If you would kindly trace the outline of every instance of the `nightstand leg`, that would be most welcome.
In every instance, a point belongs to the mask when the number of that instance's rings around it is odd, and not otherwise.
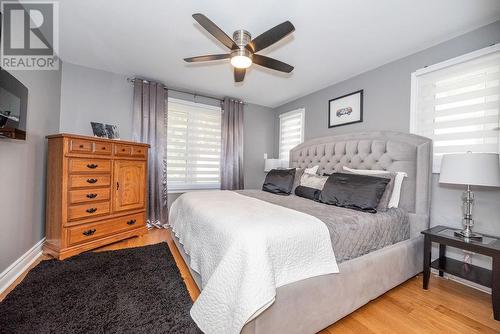
[[[492,295],[493,315],[495,320],[500,321],[500,256],[494,256],[492,264]]]
[[[426,235],[424,238],[424,248],[423,269],[423,287],[424,289],[428,289],[429,281],[430,277],[430,273],[431,251],[431,238]]]
[[[445,257],[446,245],[442,244],[439,244],[439,258],[441,259]],[[439,276],[442,277],[444,276],[444,272],[443,271],[439,271]]]

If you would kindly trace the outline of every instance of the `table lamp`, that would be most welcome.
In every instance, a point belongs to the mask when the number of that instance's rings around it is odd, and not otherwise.
[[[265,166],[264,170],[265,172],[269,172],[270,170],[275,169],[282,168],[283,166],[283,161],[279,159],[265,159]]]
[[[474,195],[470,187],[475,186],[500,187],[500,170],[499,155],[492,153],[473,153],[469,152],[461,154],[444,154],[442,161],[439,182],[449,184],[457,184],[466,186],[466,190],[463,195],[463,218],[464,230],[454,233],[458,236],[468,239],[482,239],[481,235],[471,231],[474,224],[472,213]]]

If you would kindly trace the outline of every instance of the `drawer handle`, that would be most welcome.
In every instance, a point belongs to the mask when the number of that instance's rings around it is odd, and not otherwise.
[[[99,195],[95,193],[88,193],[90,194],[86,194],[86,197],[90,199],[91,199],[95,198]]]
[[[93,213],[97,211],[97,208],[90,208],[85,210],[87,211],[85,212],[92,213]]]
[[[89,236],[93,235],[96,231],[95,227],[94,229],[91,229],[83,232],[83,235],[88,236]]]
[[[96,164],[87,164],[87,167],[91,169],[94,169],[98,167],[98,165]]]
[[[127,150],[124,148],[122,148],[122,152],[125,152]]]
[[[88,179],[86,180],[87,182],[92,184],[97,182],[98,180],[94,178],[90,178],[92,179]]]
[[[83,150],[84,146],[82,143],[80,146],[79,144],[79,148],[82,148]]]
[[[106,150],[106,147],[104,146],[103,145],[102,150]]]
[[[134,219],[127,221],[127,225],[134,225],[136,222],[136,220]]]

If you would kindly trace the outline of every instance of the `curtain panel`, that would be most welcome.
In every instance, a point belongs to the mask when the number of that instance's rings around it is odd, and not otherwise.
[[[166,224],[168,219],[167,192],[167,173],[165,157],[167,126],[167,98],[168,94],[164,85],[154,82],[134,79],[133,124],[133,140],[149,144],[150,148],[148,159],[148,224],[159,228]]]
[[[242,101],[225,97],[222,103],[222,137],[221,160],[221,190],[235,190],[244,188],[243,145],[243,131],[244,105]]]

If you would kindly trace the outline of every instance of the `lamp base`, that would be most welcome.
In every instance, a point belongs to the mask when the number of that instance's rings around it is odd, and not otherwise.
[[[477,233],[474,233],[467,229],[465,229],[463,230],[458,232],[454,232],[454,235],[458,237],[461,237],[465,239],[470,239],[480,241],[483,239],[482,235]]]

